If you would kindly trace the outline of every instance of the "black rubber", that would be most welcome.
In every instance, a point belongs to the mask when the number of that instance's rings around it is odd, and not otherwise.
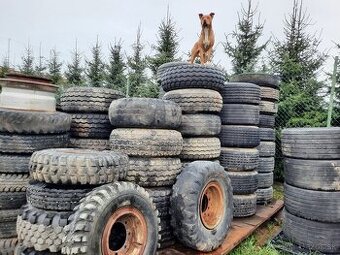
[[[17,239],[15,238],[7,238],[5,239],[0,239],[0,249],[1,255],[14,255],[15,248],[17,243]]]
[[[162,64],[162,65],[158,67],[156,77],[157,81],[160,85],[161,82],[161,79],[164,74],[167,70],[168,68],[172,67],[179,66],[183,65],[184,62],[167,62],[169,63]]]
[[[181,64],[177,64],[174,66],[167,67],[165,71],[161,77],[161,84],[164,91],[168,91],[176,89],[189,88],[200,88],[211,89],[220,91],[223,89],[225,78],[223,71],[218,68],[209,65],[191,64],[184,62]]]
[[[274,128],[275,124],[275,115],[270,115],[261,113],[259,116],[259,127],[262,128]]]
[[[270,188],[262,188],[257,189],[256,193],[257,197],[257,204],[264,205],[269,204],[273,199],[273,187],[268,187]]]
[[[224,104],[221,113],[220,113],[222,124],[227,125],[248,125],[257,126],[259,123],[259,106],[255,105],[237,104]]]
[[[200,136],[215,136],[219,134],[221,130],[221,120],[219,116],[218,115],[210,114],[183,114],[182,118],[182,122],[180,127],[178,130],[184,137],[189,136],[187,137]]]
[[[339,159],[340,149],[339,143],[340,143],[340,127],[333,127],[331,128],[296,128],[284,129],[282,132],[282,152],[284,156],[296,158],[307,159]]]
[[[17,255],[62,255],[62,253],[58,252],[51,252],[47,250],[43,251],[37,251],[33,248],[26,248],[28,249],[23,248],[21,252],[18,254],[14,254]]]
[[[26,187],[28,183],[29,179],[29,175],[25,174],[20,175],[18,174],[0,174],[0,210],[17,209],[26,203]]]
[[[251,194],[247,195],[233,195],[233,216],[237,218],[246,217],[248,217],[254,215],[256,212],[257,205],[256,194]]]
[[[260,157],[259,160],[259,168],[258,166],[257,171],[260,173],[264,173],[273,172],[274,170],[275,162],[275,158],[273,157]]]
[[[44,112],[22,111],[12,110],[0,108],[0,132],[4,132],[20,134],[49,134],[64,133],[70,130],[71,119],[69,115],[65,113],[57,112]]]
[[[259,164],[259,153],[257,149],[234,148],[229,148],[223,147],[221,149],[221,154],[219,160],[220,160],[220,164],[228,171],[246,171],[253,170],[257,168]]]
[[[234,103],[239,104],[252,104],[257,105],[259,104],[261,99],[260,96],[260,88],[258,85],[251,83],[228,82],[227,82],[221,92],[221,94],[223,98],[223,102],[226,104]]]
[[[181,122],[181,109],[178,105],[173,102],[159,99],[147,98],[122,98],[124,99],[119,99],[112,102],[109,109],[109,116],[111,124],[115,127],[126,128],[148,128],[171,129],[176,129],[180,126]]]
[[[274,179],[274,177],[273,172],[269,172],[265,173],[258,173],[258,188],[267,188],[273,185]]]
[[[305,248],[317,251],[324,253],[340,254],[340,223],[327,223],[308,220],[295,216],[291,214],[285,210],[284,213],[283,232],[285,236],[293,242]]]
[[[275,146],[276,148],[275,142],[273,142],[261,141],[259,146],[256,148],[260,151],[259,152],[260,157],[271,157],[275,156]]]
[[[206,161],[196,161],[185,166],[173,187],[173,193],[171,199],[171,205],[170,209],[172,217],[172,221],[171,221],[177,240],[187,246],[200,251],[210,251],[215,249],[221,245],[227,234],[232,221],[232,190],[229,178],[223,168],[217,163]],[[200,219],[201,203],[199,200],[201,193],[206,185],[213,181],[218,183],[222,189],[225,197],[224,212],[219,223],[215,228],[211,230],[205,227]]]
[[[284,169],[285,181],[289,184],[298,187],[313,190],[336,191],[340,191],[340,160],[306,160],[302,159],[284,158]]]
[[[214,159],[218,158],[220,155],[221,148],[220,141],[218,138],[214,137],[194,137],[192,138],[184,138],[183,141],[183,148],[179,157],[182,159],[187,160],[195,160]]]
[[[248,148],[252,148],[256,147],[260,144],[259,129],[258,127],[254,126],[247,126],[227,125],[222,125],[221,130],[221,132],[219,136],[220,137],[221,145],[224,147],[229,147]]]
[[[152,201],[147,191],[140,187],[134,184],[126,182],[115,182],[110,184],[104,185],[94,190],[86,197],[81,201],[80,205],[75,208],[73,216],[70,217],[71,223],[65,227],[66,236],[64,240],[64,246],[62,249],[62,254],[84,254],[88,255],[101,254],[101,237],[105,226],[110,216],[118,209],[128,205],[142,212],[147,225],[147,241],[144,254],[155,254],[159,237],[159,226],[160,220],[158,215],[158,211]]]
[[[0,212],[0,239],[5,239],[12,238],[16,237],[16,223],[17,217],[21,212],[21,210],[20,209],[16,209],[6,210],[1,209]]]
[[[271,128],[259,128],[259,132],[260,140],[263,141],[275,141],[275,130]]]
[[[31,156],[30,154],[26,155],[10,154],[0,154],[0,173],[17,174],[28,173],[29,171],[29,161]]]
[[[71,115],[72,117],[71,129],[70,132],[72,137],[87,138],[109,139],[110,134],[112,130],[112,127],[110,123],[109,118],[107,114],[98,114],[76,113]]]
[[[48,148],[54,148],[67,147],[69,140],[69,134],[62,134],[40,135],[20,135],[4,133],[0,133],[0,152],[7,153],[32,153],[35,151],[42,150]]]
[[[235,172],[227,171],[228,177],[230,178],[232,187],[233,189],[233,194],[240,195],[250,194],[254,193],[257,189],[258,181],[257,177],[258,173],[255,171],[239,172]]]
[[[238,82],[246,82],[258,84],[258,85],[268,87],[278,88],[280,84],[280,79],[278,76],[262,73],[245,73],[241,74],[235,75],[230,78],[231,81]]]
[[[69,147],[74,148],[89,149],[101,151],[104,150],[110,150],[109,139],[97,139],[79,138],[70,138],[70,140]]]

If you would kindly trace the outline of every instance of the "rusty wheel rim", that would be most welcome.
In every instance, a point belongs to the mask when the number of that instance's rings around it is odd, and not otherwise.
[[[119,209],[112,214],[106,224],[103,232],[101,244],[101,248],[103,255],[127,255],[125,254],[138,255],[143,254],[146,246],[147,238],[147,226],[145,218],[141,212],[137,209],[130,206],[128,206]]]
[[[220,184],[216,181],[212,181],[207,184],[203,190],[200,197],[199,211],[201,220],[204,226],[208,229],[214,229],[220,222],[223,217],[224,213],[224,206],[225,202],[224,199],[223,190]]]

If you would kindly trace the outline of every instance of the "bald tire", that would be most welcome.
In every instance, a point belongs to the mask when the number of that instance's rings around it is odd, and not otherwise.
[[[261,100],[260,105],[260,112],[266,114],[273,114],[273,115],[277,113],[278,111],[278,105],[274,102],[267,101],[263,100]]]
[[[71,114],[72,117],[71,128],[70,132],[72,137],[89,138],[108,139],[112,130],[112,127],[110,123],[109,118],[107,114],[93,114],[81,113]]]
[[[101,237],[106,224],[111,215],[117,210],[128,205],[142,212],[147,225],[147,239],[144,254],[155,254],[157,249],[160,229],[159,230],[160,221],[156,207],[147,191],[135,184],[126,182],[114,182],[97,188],[90,193],[81,202],[74,210],[74,214],[70,217],[71,223],[65,229],[66,235],[63,241],[64,245],[62,249],[62,254],[81,254],[92,255],[101,253]],[[92,217],[83,217],[87,215]]]
[[[258,177],[257,175],[258,181],[258,188],[267,188],[273,185],[274,181],[274,177],[273,172],[268,172],[266,173],[258,173]]]
[[[257,149],[255,148],[232,148],[222,147],[221,150],[221,154],[219,158],[221,165],[228,171],[250,171],[256,169],[259,165],[259,153]]]
[[[16,154],[0,154],[0,175],[1,173],[12,174],[24,174],[29,172],[29,163],[31,155],[29,154],[22,154],[24,155]]]
[[[0,247],[1,255],[13,255],[14,253],[17,242],[17,239],[15,238],[7,238],[5,239],[0,239]]]
[[[259,145],[260,143],[259,128],[255,126],[248,126],[226,125],[222,125],[221,130],[221,132],[219,136],[220,137],[221,145],[224,147],[228,147],[249,148],[253,148]]]
[[[259,127],[262,128],[274,128],[275,124],[275,115],[266,114],[262,113],[260,113],[259,118]]]
[[[275,130],[271,128],[259,128],[259,136],[261,141],[275,141]]]
[[[256,148],[260,151],[259,152],[260,157],[274,157],[275,155],[275,150],[276,146],[275,142],[263,141],[261,141],[259,146]]]
[[[268,101],[277,102],[279,99],[279,90],[274,88],[267,87],[261,86],[261,99],[268,100]]]
[[[251,83],[228,82],[226,82],[224,87],[221,93],[223,98],[223,102],[226,104],[230,104],[234,103],[239,104],[251,104],[258,105],[260,102],[260,88],[258,85]]]
[[[269,187],[267,188],[261,188],[257,189],[256,193],[257,197],[257,204],[262,205],[266,205],[270,203],[273,199],[273,187]]]
[[[243,125],[258,126],[259,122],[259,107],[258,105],[236,104],[224,104],[222,110],[220,114],[223,126],[224,125]]]
[[[190,159],[192,160],[211,159],[219,158],[221,149],[220,141],[218,138],[212,137],[206,138],[208,137],[196,137],[194,138],[184,138],[183,141],[183,149],[180,155],[180,158],[185,160]]]
[[[69,147],[74,148],[86,149],[99,150],[97,151],[109,150],[110,148],[109,143],[109,139],[100,139],[82,138],[70,138],[70,140]]]
[[[219,116],[218,115],[210,114],[183,114],[181,124],[178,130],[185,137],[208,136],[216,136],[220,133],[221,129],[221,120]]]
[[[230,80],[236,82],[248,82],[260,85],[262,88],[262,86],[267,87],[278,88],[280,84],[280,79],[278,76],[262,73],[242,73],[244,74],[233,75]]]
[[[19,208],[26,203],[26,187],[29,181],[29,175],[25,174],[21,175],[11,174],[0,174],[0,210],[15,209]]]
[[[13,209],[5,210],[7,209],[3,210],[0,210],[0,239],[5,239],[12,238],[16,237],[17,233],[16,232],[16,223],[17,217],[21,212],[21,210],[19,209]]]
[[[266,173],[273,172],[274,170],[275,162],[275,158],[273,157],[260,157],[259,160],[259,167],[257,169],[258,172],[261,173]]]
[[[234,217],[239,218],[244,217],[248,217],[253,215],[256,213],[257,203],[256,194],[250,194],[248,195],[233,195],[233,201],[234,209],[233,213]]]
[[[232,187],[233,187],[233,194],[240,195],[251,194],[255,192],[256,192],[258,184],[258,180],[257,178],[258,174],[256,171],[238,172],[232,172],[228,171],[227,173],[229,178],[230,178]]]

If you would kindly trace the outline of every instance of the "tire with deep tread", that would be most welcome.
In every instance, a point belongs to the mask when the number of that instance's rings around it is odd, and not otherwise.
[[[84,185],[88,184],[95,185],[108,183],[125,178],[128,167],[128,157],[123,154],[111,151],[100,151],[77,149],[51,149],[34,152],[30,162],[30,170],[31,176],[34,180],[48,183],[61,184],[80,184]]]
[[[110,184],[104,185],[94,190],[86,196],[74,210],[74,215],[70,217],[71,223],[65,229],[66,235],[63,241],[64,245],[62,249],[62,254],[83,254],[92,255],[101,253],[101,237],[107,221],[112,214],[118,209],[128,205],[142,212],[147,224],[147,241],[144,254],[155,254],[159,237],[159,219],[158,212],[147,191],[137,185],[126,182],[116,182]],[[82,217],[88,215],[91,217]]]
[[[16,237],[17,233],[16,232],[16,223],[17,217],[21,212],[21,210],[20,209],[16,209],[6,210],[1,209],[0,212],[0,239],[5,239],[12,238]]]
[[[256,148],[260,151],[259,152],[260,157],[271,157],[275,156],[275,149],[276,145],[275,142],[273,142],[261,141],[259,146]]]
[[[157,82],[160,83],[161,83],[161,80],[164,74],[168,68],[182,65],[185,62],[167,62],[169,63],[162,64],[162,65],[158,67],[157,72],[156,79],[157,77]]]
[[[258,173],[258,188],[267,188],[273,185],[274,179],[274,177],[273,172],[269,172],[265,173]]]
[[[255,105],[237,104],[224,104],[221,113],[220,113],[222,124],[227,125],[248,125],[257,126],[259,123],[259,106]]]
[[[5,239],[0,239],[0,249],[1,255],[13,255],[14,253],[17,242],[17,239],[15,238],[7,238]]]
[[[221,92],[221,94],[223,98],[223,102],[226,104],[234,104],[232,103],[241,104],[252,104],[257,105],[259,104],[261,99],[260,96],[260,88],[258,85],[251,83],[228,82],[227,82]]]
[[[73,148],[88,149],[96,150],[100,151],[105,150],[110,150],[109,139],[97,139],[79,138],[70,138],[70,140],[69,147]]]
[[[272,114],[273,115],[277,113],[278,111],[278,107],[276,103],[274,102],[267,101],[261,100],[260,105],[260,113],[268,114]]]
[[[273,172],[274,170],[275,162],[275,158],[273,157],[260,157],[259,160],[259,168],[258,166],[257,171],[260,173],[264,173]]]
[[[233,206],[234,210],[233,213],[234,217],[248,217],[253,215],[256,213],[257,203],[256,204],[257,201],[256,194],[250,194],[248,195],[233,195]]]
[[[230,148],[222,147],[221,150],[221,154],[219,159],[222,166],[228,171],[248,171],[253,170],[257,168],[259,164],[259,153],[257,149],[253,148],[254,149],[240,148]]]
[[[271,128],[259,128],[259,132],[260,140],[263,141],[275,141],[275,130]]]
[[[240,74],[232,76],[230,80],[236,82],[248,82],[257,84],[261,86],[268,87],[278,88],[280,84],[280,79],[278,76],[262,73],[242,73],[244,74]]]
[[[230,181],[224,169],[217,163],[206,161],[196,161],[187,165],[182,171],[173,187],[170,210],[172,217],[171,223],[177,240],[187,246],[200,251],[210,251],[215,249],[221,245],[227,234],[232,221],[232,190]],[[223,210],[219,224],[212,229],[206,228],[200,216],[201,206],[201,202],[198,202],[205,187],[212,182],[216,182],[223,191],[224,201]]]
[[[26,186],[28,185],[29,179],[29,175],[25,174],[21,175],[13,174],[0,174],[0,210],[9,209],[15,209],[19,208],[26,203]]]
[[[89,138],[108,139],[112,130],[112,127],[110,123],[109,118],[107,114],[94,114],[80,113],[76,113],[71,115],[72,116],[72,120],[70,132],[72,137]]]
[[[220,141],[218,138],[214,137],[195,137],[193,138],[184,138],[183,141],[183,149],[180,155],[181,160],[182,159],[190,159],[194,160],[207,159],[214,159],[219,157],[220,156],[221,146]]]
[[[0,154],[0,173],[15,174],[24,174],[29,172],[29,161],[31,156],[30,154],[26,155],[25,154],[21,155],[15,154]]]
[[[233,194],[240,195],[250,194],[254,193],[257,189],[258,182],[257,177],[258,173],[255,171],[239,172],[235,172],[227,171],[228,177],[230,178],[232,187],[233,189]]]
[[[274,128],[275,124],[275,115],[270,115],[261,113],[259,116],[259,127],[262,128],[262,127],[265,128]]]
[[[259,128],[255,126],[248,126],[226,125],[222,125],[221,130],[221,132],[219,136],[220,137],[221,145],[224,147],[229,147],[248,148],[252,148],[257,147],[260,143]]]
[[[279,99],[279,90],[274,88],[266,87],[262,86],[261,89],[261,99],[267,100],[270,101],[277,102]]]
[[[43,251],[37,251],[33,248],[21,248],[23,249],[19,252],[21,253],[17,253],[14,255],[63,255],[59,252],[51,252],[47,250]]]
[[[257,199],[257,204],[264,205],[269,204],[273,199],[273,187],[268,187],[270,188],[263,188],[259,189],[256,191]]]
[[[218,115],[210,114],[183,114],[182,118],[182,122],[181,125],[178,130],[184,136],[194,137],[197,136],[215,136],[219,134],[221,130],[221,120],[219,116]]]

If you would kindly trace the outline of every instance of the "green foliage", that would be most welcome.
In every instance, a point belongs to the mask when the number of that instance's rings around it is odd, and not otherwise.
[[[105,65],[102,59],[101,47],[97,37],[97,40],[95,46],[93,46],[91,50],[92,54],[92,60],[90,61],[86,61],[87,66],[86,71],[86,75],[90,83],[90,86],[96,87],[100,87],[104,85],[105,75]]]
[[[62,78],[61,70],[62,66],[62,62],[59,61],[59,53],[56,49],[52,49],[50,53],[50,57],[48,61],[48,73],[51,79],[54,84],[59,84]]]
[[[154,83],[150,80],[147,81],[147,82],[142,85],[143,86],[138,87],[137,94],[140,97],[157,98],[159,94],[159,89],[158,85]]]
[[[77,42],[74,50],[72,53],[72,59],[71,63],[67,64],[67,69],[65,73],[65,74],[67,81],[70,85],[80,86],[84,84],[83,75],[84,69],[81,65],[82,58],[80,52],[78,51]]]
[[[42,54],[41,49],[41,45],[40,43],[39,54],[38,63],[35,67],[35,71],[36,75],[42,76],[44,75],[47,68],[45,61],[46,62],[44,55],[43,57]]]
[[[233,70],[235,74],[238,74],[246,72],[254,72],[254,70],[261,52],[266,48],[268,42],[259,46],[257,45],[258,39],[262,36],[264,24],[259,22],[256,24],[254,20],[257,13],[257,8],[252,8],[252,4],[251,0],[248,0],[248,8],[246,9],[242,6],[241,15],[239,13],[239,18],[237,26],[235,30],[230,37],[236,41],[235,46],[231,41],[228,35],[226,35],[226,42],[223,44],[226,54],[233,59],[232,60]]]
[[[33,50],[30,44],[28,43],[27,47],[25,49],[25,54],[21,57],[22,61],[22,63],[19,69],[21,73],[29,75],[33,75],[35,73],[34,68],[34,59]]]
[[[232,255],[280,255],[280,253],[273,247],[269,245],[267,245],[263,247],[258,247],[256,244],[256,240],[254,236],[252,236],[244,241],[242,244],[230,253]]]
[[[0,66],[0,78],[1,78],[5,77],[8,72],[9,72],[9,67],[8,58],[5,58],[3,61],[2,66]]]

